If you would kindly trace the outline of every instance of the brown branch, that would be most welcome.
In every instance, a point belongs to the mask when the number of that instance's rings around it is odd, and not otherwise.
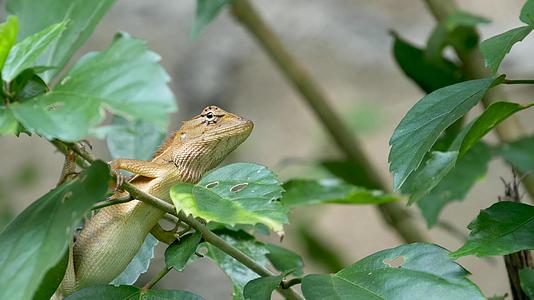
[[[365,176],[373,183],[374,187],[389,192],[389,187],[380,177],[368,156],[363,151],[359,141],[343,122],[341,117],[335,112],[330,104],[331,102],[313,79],[286,49],[280,40],[267,25],[248,0],[234,0],[231,6],[233,16],[245,27],[276,65],[280,71],[301,95],[303,99],[321,122],[339,148],[348,159],[364,168]],[[428,239],[411,217],[407,210],[399,203],[392,202],[380,205],[379,210],[385,220],[400,236],[406,242],[427,241]]]
[[[485,67],[482,55],[477,46],[470,51],[466,52],[456,48],[455,50],[462,63],[467,76],[472,79],[485,78],[491,76],[490,71]],[[514,114],[495,127],[495,131],[501,143],[506,143],[511,142],[525,136],[525,132],[518,118]],[[444,22],[450,14],[459,9],[454,0],[424,0],[431,12],[438,22]],[[487,92],[482,101],[482,105],[486,108],[490,105],[495,102],[501,101],[507,98],[505,93],[501,86],[497,86]],[[530,175],[525,177],[522,184],[533,202],[534,200],[534,176]]]
[[[529,300],[529,298],[523,290],[522,290],[520,282],[519,271],[525,268],[534,268],[534,261],[529,250],[518,251],[504,256],[504,258],[512,294],[514,300]],[[505,193],[503,198],[499,197],[499,200],[503,200],[512,201],[520,203],[519,182],[516,172],[513,169],[513,178],[511,182],[507,182],[501,178],[505,187]]]

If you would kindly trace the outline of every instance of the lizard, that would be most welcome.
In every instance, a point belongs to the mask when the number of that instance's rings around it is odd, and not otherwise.
[[[197,183],[205,172],[217,166],[230,153],[248,138],[253,128],[253,122],[214,106],[208,106],[198,115],[187,121],[159,147],[150,161],[126,159],[118,159],[110,162],[111,171],[126,170],[135,175],[128,181],[139,189],[160,199],[171,202],[169,191],[172,186],[179,182],[190,183]],[[125,203],[104,207],[88,220],[72,246],[66,273],[60,288],[63,294],[67,295],[79,289],[97,284],[108,284],[124,270],[138,251],[151,229],[159,226],[158,222],[166,213],[137,199]],[[117,195],[125,192],[117,191]]]

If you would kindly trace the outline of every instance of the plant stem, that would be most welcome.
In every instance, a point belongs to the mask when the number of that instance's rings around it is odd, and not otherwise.
[[[126,198],[122,198],[110,200],[107,200],[96,203],[92,208],[92,210],[100,209],[105,207],[120,204],[124,203],[134,200],[130,197]]]
[[[529,300],[529,298],[522,289],[520,284],[519,271],[525,268],[534,268],[534,262],[531,255],[529,250],[525,250],[510,254],[504,256],[505,263],[510,284],[513,300]]]
[[[534,80],[530,79],[521,79],[517,80],[505,79],[503,83],[508,84],[534,84]]]
[[[191,226],[196,230],[201,233],[204,240],[213,245],[234,258],[262,277],[271,276],[275,275],[270,271],[257,263],[251,258],[238,249],[225,242],[222,238],[212,232],[203,224],[194,218],[181,212],[177,216],[184,222]],[[278,292],[283,295],[287,299],[303,299],[302,296],[292,289],[277,288]]]
[[[169,273],[169,271],[173,268],[168,268],[167,266],[163,266],[165,267],[153,278],[141,289],[146,290],[150,289],[160,281],[165,275]]]
[[[278,38],[255,10],[248,0],[234,0],[231,5],[233,15],[250,33],[256,40],[265,52],[278,67],[281,72],[301,95],[303,99],[309,106],[319,119],[341,151],[345,154],[348,159],[361,166],[365,173],[364,175],[374,184],[373,188],[389,191],[390,189],[381,178],[369,159],[365,154],[357,139],[343,122],[341,117],[336,114],[324,92],[320,89],[318,85],[307,72],[290,54]],[[427,241],[427,237],[417,226],[406,209],[398,203],[388,203],[378,206],[383,218],[400,236],[405,242]]]
[[[294,278],[287,280],[283,280],[280,285],[282,288],[287,289],[294,285],[301,284],[302,280],[301,276],[300,277]]]
[[[226,242],[193,217],[189,216],[182,212],[177,213],[173,205],[165,201],[144,192],[138,189],[128,182],[123,182],[121,188],[128,192],[134,198],[151,205],[176,217],[183,222],[189,225],[202,234],[204,240],[219,248],[219,249],[231,256],[256,273],[261,276],[274,276],[275,274],[257,263],[241,251]],[[68,145],[56,140],[53,144],[62,149],[71,149],[85,159],[88,163],[92,163],[96,159],[91,154],[85,151],[75,144]],[[303,300],[302,296],[292,289],[288,289],[278,288],[279,293],[283,295],[286,299],[297,300]]]
[[[525,268],[534,268],[534,261],[529,250],[524,250],[505,255],[504,258],[513,299],[516,300],[528,300],[529,298],[522,289],[519,275],[519,271]],[[519,186],[519,180],[515,171],[516,170],[512,170],[513,178],[511,182],[506,182],[503,178],[503,182],[505,186],[504,200],[506,200],[521,203],[521,197],[518,186]],[[498,200],[501,200],[500,196]]]
[[[463,64],[464,70],[469,78],[474,79],[485,78],[491,76],[490,71],[485,67],[482,55],[478,47],[466,52],[454,48],[460,60]],[[497,135],[501,143],[506,143],[511,142],[525,136],[524,130],[516,116],[512,115],[495,127]],[[442,22],[446,20],[449,14],[457,10],[458,7],[454,0],[424,0],[429,9],[438,22]],[[486,108],[494,102],[501,101],[507,98],[502,88],[497,86],[488,91],[482,100],[482,105]],[[523,185],[526,191],[529,195],[532,201],[534,201],[534,176],[528,174],[523,181]]]

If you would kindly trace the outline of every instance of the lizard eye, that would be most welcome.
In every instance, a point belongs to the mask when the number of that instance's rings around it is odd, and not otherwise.
[[[214,116],[213,112],[208,112],[205,117],[207,117],[205,118],[209,121],[213,120],[215,116]]]

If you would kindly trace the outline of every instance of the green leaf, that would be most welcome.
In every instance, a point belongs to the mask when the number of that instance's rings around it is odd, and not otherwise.
[[[283,275],[274,276],[262,277],[252,280],[247,283],[244,288],[244,299],[263,300],[270,300],[272,292],[279,286],[283,278]]]
[[[54,41],[59,38],[62,33],[66,28],[68,21],[64,21],[50,26],[45,29],[26,38],[12,47],[6,60],[2,72],[2,79],[9,82],[24,70],[28,68],[33,67],[38,60],[53,42]]]
[[[279,271],[284,273],[291,271],[291,274],[298,276],[302,275],[304,264],[302,258],[297,254],[285,248],[272,244],[265,244],[265,248],[270,252],[266,254],[266,256],[274,267]]]
[[[480,45],[480,50],[484,58],[486,66],[490,69],[492,73],[496,73],[501,63],[505,56],[509,53],[511,49],[514,44],[521,41],[531,32],[533,28],[529,26],[525,26],[516,28],[495,36],[484,41]]]
[[[150,234],[148,234],[140,248],[138,252],[133,258],[131,262],[128,265],[110,284],[117,285],[127,285],[134,284],[137,280],[141,274],[145,273],[148,269],[150,264],[150,260],[154,257],[154,249],[158,242],[156,238]]]
[[[173,268],[178,271],[183,271],[186,265],[190,258],[195,252],[200,242],[202,237],[199,232],[194,232],[196,233],[189,234],[183,238],[174,242],[166,249],[165,254],[165,263],[168,268]]]
[[[77,179],[66,183],[54,189],[33,203],[20,214],[0,235],[0,295],[0,299],[31,299],[42,281],[45,275],[54,276],[54,274],[46,273],[62,259],[72,237],[74,225],[89,211],[94,203],[105,198],[107,190],[107,185],[109,177],[109,169],[106,163],[97,161]],[[64,269],[57,271],[63,273]]]
[[[477,46],[479,40],[479,36],[476,30],[476,25],[483,23],[488,23],[491,21],[481,16],[473,15],[467,12],[456,10],[449,14],[446,20],[437,24],[430,36],[427,42],[426,57],[432,61],[437,61],[443,58],[443,50],[449,45],[453,46],[458,52],[466,52]]]
[[[288,207],[292,207],[302,205],[306,205],[330,203],[341,204],[380,204],[399,200],[399,198],[393,195],[387,194],[377,190],[369,190],[346,183],[336,179],[323,179],[317,180],[297,179],[286,182],[283,186],[286,191],[283,196],[282,203]]]
[[[39,62],[39,65],[44,65],[58,67],[45,73],[43,77],[47,83],[50,82],[54,75],[60,72],[63,67],[74,53],[81,47],[91,34],[100,20],[115,2],[115,0],[101,0],[97,1],[75,0],[8,0],[6,4],[6,10],[11,14],[18,16],[20,23],[20,27],[19,38],[25,38],[40,31],[44,28],[65,20],[70,20],[69,26],[63,33],[60,38],[56,40]]]
[[[200,217],[208,221],[213,221],[232,226],[238,224],[249,224],[253,225],[259,223],[264,224],[276,232],[283,233],[283,224],[287,223],[287,208],[279,202],[283,191],[276,175],[264,166],[251,163],[235,163],[209,172],[195,185],[181,184],[175,185],[171,190],[170,194],[177,211],[181,210],[196,217]]]
[[[410,194],[409,204],[416,202],[426,195],[439,184],[442,179],[453,169],[458,155],[458,151],[450,151],[444,152],[438,151],[434,151],[429,154],[429,158],[424,161],[406,180],[404,184],[401,188],[402,194]]]
[[[452,31],[457,28],[463,26],[470,27],[474,27],[480,24],[486,24],[491,22],[490,20],[484,17],[478,16],[465,11],[457,10],[449,14],[445,22],[445,27],[446,25],[447,30]]]
[[[165,132],[161,129],[145,121],[139,120],[135,121],[131,121],[119,116],[113,116],[111,125],[105,126],[92,130],[92,134],[100,138],[106,138],[107,145],[113,159],[120,158],[128,158],[142,160],[149,160],[159,145],[161,145],[165,137]]]
[[[10,50],[15,43],[18,30],[18,18],[15,16],[8,16],[7,20],[4,23],[0,24],[0,71],[3,67],[6,59],[8,55]]]
[[[534,269],[523,269],[519,271],[520,283],[522,289],[529,298],[534,299]]]
[[[466,113],[481,100],[485,93],[495,81],[494,77],[476,80],[466,81],[434,91],[424,97],[410,109],[395,130],[390,140],[391,149],[389,154],[390,170],[393,174],[394,189],[399,189],[408,177],[420,164],[427,153],[443,131]]]
[[[197,0],[196,12],[196,16],[193,25],[190,35],[194,38],[198,37],[205,28],[219,13],[226,5],[231,3],[234,0]]]
[[[67,141],[74,141],[82,139],[88,132],[90,127],[100,122],[102,118],[100,111],[101,104],[118,114],[124,115],[132,119],[147,121],[161,128],[166,128],[168,118],[167,113],[175,111],[175,103],[171,92],[167,85],[168,76],[158,63],[159,57],[154,53],[147,50],[143,41],[124,35],[118,35],[106,51],[87,54],[78,61],[53,91],[22,103],[14,103],[11,107],[16,117],[29,131],[39,133],[48,139],[57,138]]]
[[[463,200],[467,193],[471,188],[475,182],[485,175],[487,169],[487,165],[491,158],[491,151],[487,145],[480,143],[472,148],[464,157],[457,162],[455,166],[428,194],[420,199],[417,204],[421,210],[429,228],[433,226],[437,221],[439,215],[444,206],[453,201],[458,201]]]
[[[522,8],[520,15],[520,20],[525,23],[529,25],[534,26],[534,1],[530,0],[527,0]]]
[[[501,102],[493,104],[480,116],[468,126],[463,129],[461,133],[457,135],[451,146],[447,152],[434,151],[430,153],[421,165],[408,178],[400,190],[405,194],[410,194],[410,203],[416,202],[426,197],[426,203],[422,205],[423,210],[429,210],[425,213],[430,227],[436,220],[437,216],[444,205],[451,201],[460,199],[449,197],[463,197],[477,177],[471,177],[471,181],[465,176],[459,175],[457,170],[454,174],[455,178],[448,175],[456,164],[458,159],[467,153],[470,149],[476,143],[489,131],[499,123],[515,112],[529,107],[534,104],[522,105],[513,103]],[[485,165],[489,159],[489,150],[482,152],[488,154],[479,158],[486,158],[482,160],[473,160],[479,162],[479,168],[470,171],[466,171],[465,175],[482,176],[485,171]],[[428,200],[438,195],[431,192],[447,176],[450,183],[445,183],[441,188],[437,190],[441,195],[437,200]],[[455,194],[442,188],[453,188],[456,186],[457,193]],[[462,178],[464,184],[457,184],[455,177]]]
[[[462,81],[462,73],[459,67],[454,63],[444,58],[440,55],[437,59],[431,60],[427,58],[423,50],[412,45],[395,34],[393,50],[394,57],[397,63],[404,73],[418,85],[421,89],[427,93],[433,92],[433,91]]]
[[[63,254],[61,259],[53,267],[48,270],[36,291],[33,296],[33,299],[51,299],[51,295],[55,292],[65,276],[65,272],[67,268],[68,264],[69,254],[68,250]]]
[[[45,93],[49,90],[47,84],[43,80],[38,74],[39,68],[28,68],[20,73],[11,81],[9,85],[9,89],[12,94],[12,102],[20,101],[22,102],[26,100],[37,96]]]
[[[432,191],[454,168],[457,161],[459,148],[463,139],[472,125],[472,123],[458,131],[453,139],[451,137],[447,137],[447,130],[439,137],[442,139],[434,144],[433,149],[437,146],[442,147],[441,143],[443,139],[453,140],[451,141],[447,141],[448,148],[442,149],[445,151],[433,151],[427,154],[418,168],[410,174],[403,185],[400,189],[403,194],[410,194],[409,204],[411,204],[418,201]]]
[[[188,291],[174,290],[157,290],[153,289],[145,290],[134,286],[124,285],[120,286],[98,285],[79,290],[65,298],[65,300],[82,300],[89,299],[112,300],[132,300],[136,299],[143,300],[174,300],[178,299],[183,300],[202,300],[203,298]]]
[[[18,123],[16,119],[10,109],[3,107],[0,106],[0,135],[11,134],[16,134],[18,131]]]
[[[50,92],[22,103],[18,102],[10,104],[10,109],[18,120],[31,133],[36,132],[41,135],[50,140],[56,138],[65,141],[76,141],[81,139],[87,135],[89,127],[97,124],[104,118],[100,111],[100,99],[86,95],[66,92]]]
[[[524,173],[530,172],[534,172],[534,156],[531,154],[534,153],[534,135],[529,137],[525,137],[519,140],[506,144],[502,145],[500,149],[500,154],[517,169]]]
[[[308,275],[303,278],[302,287],[305,298],[309,300],[320,299],[420,299],[485,299],[478,287],[466,278],[468,272],[449,258],[448,251],[438,246],[431,244],[413,243],[377,252],[334,274],[324,275]]]
[[[530,107],[534,105],[534,102],[523,105],[515,103],[505,102],[497,102],[491,104],[476,120],[473,124],[464,138],[461,145],[459,156],[461,157],[487,133],[501,122],[513,114],[517,112]]]
[[[172,93],[167,84],[170,78],[159,63],[160,59],[159,55],[148,50],[144,41],[132,37],[126,34],[118,34],[113,41],[109,48],[102,52],[96,52],[87,54],[76,63],[54,91],[71,92],[97,97],[115,113],[133,118],[146,120],[159,125],[164,129],[167,124],[167,113],[176,112],[176,104]]]
[[[257,274],[218,248],[208,243],[202,243],[201,246],[207,248],[208,251],[206,256],[215,262],[233,282],[233,299],[244,299],[243,292],[244,287],[249,281],[259,277]],[[235,247],[251,258],[257,263],[265,267],[268,265],[268,261],[265,256],[268,252],[262,244],[254,239],[255,238],[242,231],[235,232],[228,230],[224,230],[220,231],[215,231],[221,238],[234,247]]]
[[[370,189],[380,189],[380,186],[375,182],[369,178],[368,171],[362,165],[346,160],[328,160],[320,162],[320,166],[326,169],[332,176],[337,177],[349,183]]]
[[[451,257],[457,258],[468,255],[485,256],[505,255],[522,250],[534,249],[534,210],[534,206],[521,203],[507,201],[503,201],[494,204],[490,207],[481,211],[475,220],[470,223],[468,227],[471,231],[467,241],[462,247],[451,254]]]

